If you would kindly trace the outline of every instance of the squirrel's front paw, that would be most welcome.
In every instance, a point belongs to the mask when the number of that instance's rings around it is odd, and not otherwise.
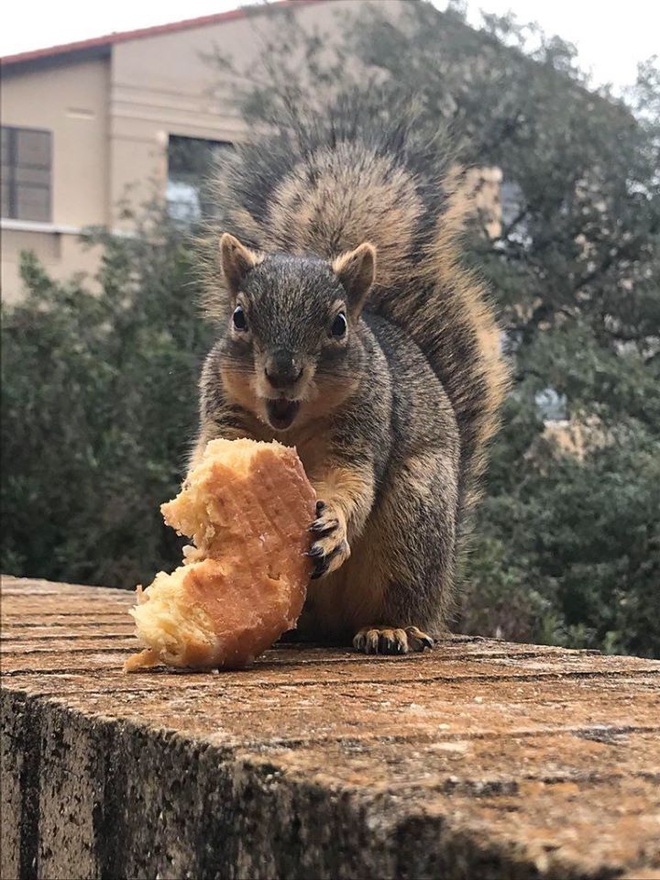
[[[344,517],[331,506],[322,501],[318,501],[316,507],[317,518],[311,526],[310,531],[316,539],[308,553],[314,563],[312,579],[320,578],[338,569],[350,557],[350,548],[347,540],[346,523]]]

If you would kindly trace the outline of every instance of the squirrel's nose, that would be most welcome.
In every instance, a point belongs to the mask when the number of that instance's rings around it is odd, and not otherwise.
[[[275,388],[280,389],[292,386],[302,377],[303,370],[296,361],[292,353],[286,350],[278,350],[269,358],[265,368],[265,375],[270,384]]]

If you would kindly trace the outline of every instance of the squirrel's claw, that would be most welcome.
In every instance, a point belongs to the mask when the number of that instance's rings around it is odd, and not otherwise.
[[[339,521],[336,519],[326,520],[328,519],[316,519],[309,528],[308,531],[319,537],[326,536],[339,527]]]
[[[413,625],[405,628],[375,627],[365,627],[358,631],[353,640],[353,646],[358,651],[369,654],[386,654],[390,655],[403,654],[410,652],[420,652],[427,648],[433,647],[434,639]]]
[[[350,555],[350,549],[347,541],[343,540],[336,546],[327,553],[320,541],[314,544],[308,554],[314,561],[314,567],[311,578],[316,579],[320,578],[340,567]]]
[[[410,650],[422,651],[426,648],[433,648],[436,640],[415,626],[410,626],[405,628],[408,639],[409,645],[413,645]]]

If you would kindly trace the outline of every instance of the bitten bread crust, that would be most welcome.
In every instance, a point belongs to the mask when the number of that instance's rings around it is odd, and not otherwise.
[[[147,646],[146,650],[127,659],[126,672],[163,663],[176,667],[209,668],[240,668],[249,664],[285,631],[294,627],[303,607],[313,564],[306,554],[310,545],[309,526],[314,518],[316,497],[295,450],[276,443],[220,439],[209,442],[198,466],[189,474],[178,497],[160,507],[166,522],[182,534],[192,537],[195,546],[186,548],[183,565],[170,574],[160,572],[146,590],[138,589],[138,605],[131,610],[140,640]]]

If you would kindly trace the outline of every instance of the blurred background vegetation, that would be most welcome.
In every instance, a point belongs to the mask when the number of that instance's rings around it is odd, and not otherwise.
[[[219,79],[231,83],[239,109],[254,127],[295,124],[302,107],[322,106],[343,91],[360,91],[369,110],[384,117],[401,101],[414,99],[428,132],[449,129],[465,165],[500,173],[501,216],[494,227],[486,211],[475,218],[466,241],[466,258],[490,281],[515,379],[465,564],[453,627],[463,632],[660,657],[660,69],[654,60],[640,67],[638,83],[623,99],[589,91],[569,45],[510,20],[485,15],[481,31],[467,27],[459,8],[443,13],[415,2],[397,27],[376,11],[356,14],[337,43],[300,30],[293,17],[265,42],[261,70],[242,71],[230,58],[213,58]],[[153,206],[135,219],[136,235],[124,238],[96,229],[89,236],[105,253],[95,290],[84,280],[55,283],[29,254],[22,265],[27,299],[2,313],[2,570],[14,574],[130,588],[179,561],[179,541],[162,523],[157,506],[176,493],[196,426],[198,368],[214,334],[199,316],[197,260],[190,227]]]

